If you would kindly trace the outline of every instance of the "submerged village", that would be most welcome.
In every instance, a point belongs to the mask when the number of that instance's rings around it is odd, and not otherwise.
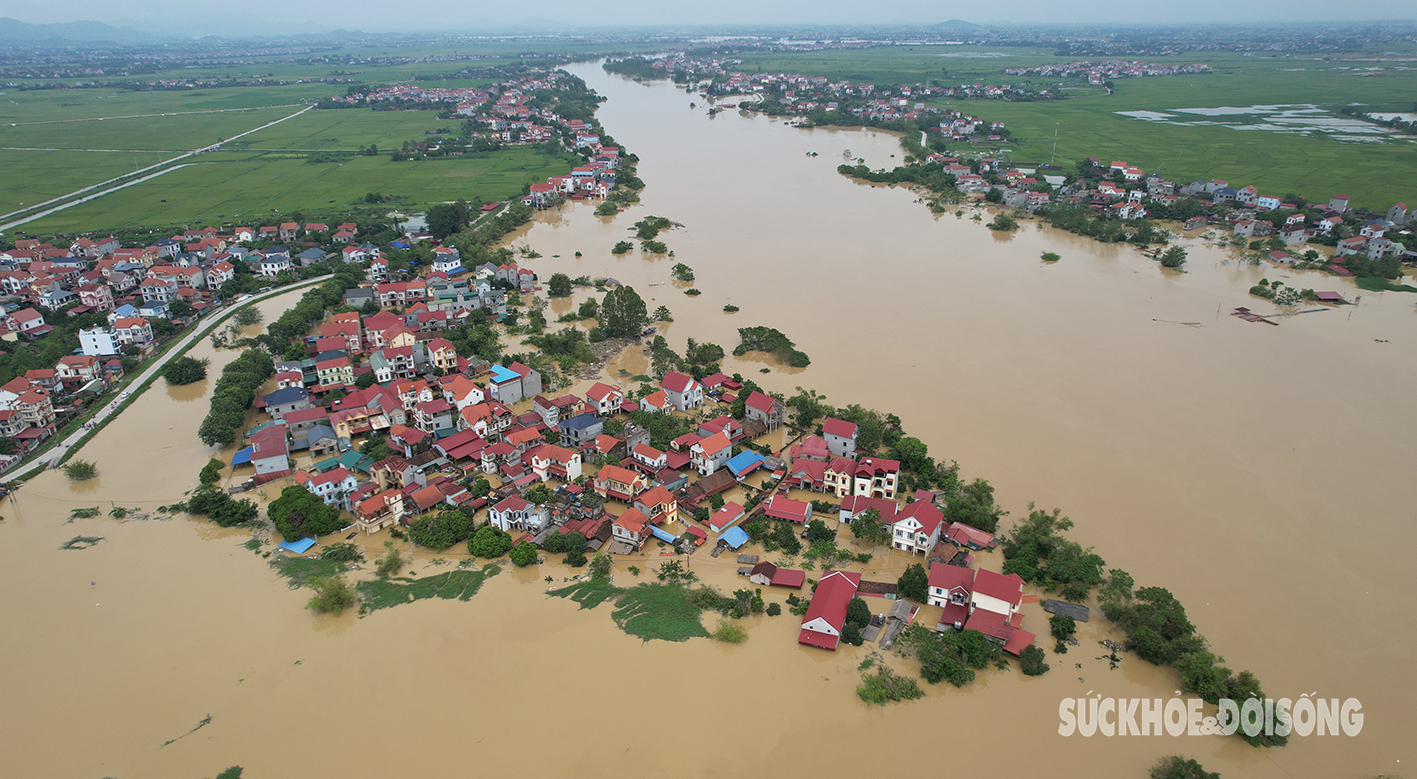
[[[350,94],[344,102],[450,100],[506,142],[562,143],[585,163],[528,188],[517,203],[450,204],[454,224],[437,237],[424,226],[393,232],[387,224],[284,222],[263,226],[194,229],[135,248],[110,238],[79,237],[67,246],[27,238],[0,255],[0,284],[23,301],[0,322],[6,340],[39,343],[58,324],[78,337],[79,352],[14,376],[0,390],[0,436],[9,441],[6,466],[37,450],[95,397],[158,354],[161,340],[260,293],[302,280],[319,282],[260,336],[249,333],[260,317],[233,317],[239,326],[211,333],[215,346],[245,349],[218,377],[199,438],[225,455],[208,463],[185,503],[165,508],[255,530],[249,549],[279,535],[273,562],[297,586],[310,587],[315,612],[370,611],[421,597],[467,597],[503,563],[522,567],[563,563],[573,576],[547,591],[591,607],[606,600],[634,603],[651,624],[615,617],[623,629],[647,639],[705,636],[737,644],[748,636],[734,621],[750,614],[801,621],[796,644],[823,653],[868,644],[916,658],[925,681],[968,685],[977,670],[1017,662],[1026,675],[1048,672],[1043,636],[1056,656],[1077,645],[1078,624],[1104,616],[1120,633],[1102,642],[1114,669],[1124,652],[1185,671],[1181,685],[1210,699],[1262,694],[1254,675],[1224,668],[1166,589],[1143,586],[1066,537],[1068,518],[1032,508],[1004,534],[991,485],[930,456],[928,444],[905,433],[897,416],[852,405],[833,407],[809,389],[789,397],[720,370],[724,347],[694,341],[679,355],[654,327],[672,317],[612,278],[539,277],[529,247],[520,258],[500,240],[536,209],[571,200],[600,200],[596,214],[613,215],[635,198],[634,162],[594,123],[527,107],[524,96],[546,84],[528,82],[525,93],[402,89]],[[463,584],[450,594],[398,575],[407,563],[394,541],[463,559]],[[858,695],[869,704],[922,697],[918,684],[868,657]],[[799,368],[811,362],[777,329],[742,327],[733,354],[755,352]],[[548,331],[544,304],[580,288],[600,294],[558,321],[596,323]],[[702,558],[731,560],[737,577],[703,584],[693,567]],[[643,353],[646,373],[612,375],[606,364],[630,351]],[[645,248],[675,223],[652,215],[635,224]],[[385,550],[372,562],[378,588],[346,581],[382,542]],[[872,562],[885,555],[910,559],[900,572]],[[1026,188],[1027,179],[987,168],[983,172]],[[723,616],[712,632],[698,621],[702,610]],[[1282,745],[1283,737],[1261,735],[1254,745]],[[692,282],[693,269],[679,264],[674,276]]]
[[[1417,259],[1417,214],[1404,202],[1392,203],[1384,210],[1350,208],[1349,195],[1329,192],[1326,200],[1296,194],[1264,192],[1254,185],[1217,178],[1175,181],[1122,160],[1087,157],[1071,169],[1013,160],[1007,123],[930,103],[946,100],[1032,101],[1056,99],[1049,91],[1025,83],[914,83],[890,87],[783,72],[743,73],[741,58],[679,55],[608,60],[605,70],[640,79],[670,79],[689,92],[700,91],[713,112],[734,109],[788,118],[800,126],[876,127],[902,133],[903,165],[871,171],[863,159],[850,157],[837,169],[843,175],[868,181],[914,187],[934,213],[943,213],[966,201],[996,208],[989,229],[1005,233],[1017,229],[1019,219],[1032,216],[1052,226],[1107,242],[1130,242],[1144,249],[1170,240],[1157,220],[1173,221],[1179,230],[1235,249],[1249,262],[1360,278],[1365,289],[1388,290]],[[1207,66],[1099,59],[1049,67],[1005,69],[1005,76],[1067,75],[1098,86],[1123,78],[1156,78],[1208,72]],[[1251,295],[1282,305],[1348,303],[1337,292],[1291,289],[1267,283],[1252,288]],[[1154,257],[1173,269],[1185,265],[1184,251],[1167,256],[1157,250]],[[1360,131],[1383,135],[1392,131],[1374,123]]]

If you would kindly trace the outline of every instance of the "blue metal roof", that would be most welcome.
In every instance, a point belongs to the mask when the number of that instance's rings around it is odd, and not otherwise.
[[[516,379],[520,379],[520,375],[504,366],[494,364],[491,369],[491,373],[495,382],[499,382]]]
[[[658,527],[652,527],[651,532],[655,537],[672,544],[676,541],[676,537]]]
[[[739,548],[749,540],[747,532],[738,526],[734,526],[721,534],[720,539],[725,542],[734,549]]]
[[[288,541],[280,543],[279,548],[294,552],[297,555],[303,554],[315,545],[316,541],[307,537],[303,537],[297,541],[292,542]]]
[[[247,447],[235,453],[231,461],[232,466],[249,463],[251,455],[253,451],[253,447]]]
[[[726,465],[737,477],[741,478],[761,466],[764,461],[764,457],[758,453],[745,449],[728,460]]]

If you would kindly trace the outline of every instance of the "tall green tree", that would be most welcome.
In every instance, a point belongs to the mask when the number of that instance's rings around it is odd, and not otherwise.
[[[280,496],[269,505],[267,512],[278,530],[286,540],[293,540],[303,536],[316,537],[334,532],[341,528],[340,511],[333,507],[325,505],[321,498],[300,485],[292,485],[283,489]]]
[[[450,235],[460,231],[468,224],[469,210],[467,202],[460,199],[452,203],[443,203],[432,206],[428,212],[426,220],[428,229],[435,239],[442,240]]]
[[[647,307],[641,297],[630,286],[620,286],[612,289],[607,293],[601,305],[600,327],[610,337],[630,337],[639,334],[649,322]]]

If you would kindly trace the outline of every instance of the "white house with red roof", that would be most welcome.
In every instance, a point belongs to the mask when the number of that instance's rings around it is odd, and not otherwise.
[[[616,518],[612,524],[612,535],[613,539],[638,551],[651,534],[649,518],[636,509],[632,507]]]
[[[324,473],[311,474],[302,470],[296,472],[294,479],[297,484],[304,486],[311,492],[319,496],[326,505],[340,509],[349,509],[348,496],[358,490],[358,478],[344,467],[338,467]]]
[[[443,397],[456,408],[459,413],[466,408],[480,404],[485,401],[485,394],[483,389],[464,376],[458,375],[447,381],[442,385]]]
[[[898,461],[882,458],[866,457],[858,463],[854,476],[854,494],[889,499],[895,499],[897,490],[900,466]]]
[[[725,465],[732,455],[731,443],[724,433],[720,432],[692,445],[690,449],[690,461],[694,468],[703,476],[709,476]]]
[[[276,424],[265,427],[250,437],[252,451],[249,459],[255,469],[257,476],[282,473],[290,470],[288,458],[289,449],[285,425]]]
[[[642,443],[635,446],[631,453],[637,466],[654,474],[667,467],[668,454],[647,444]]]
[[[640,409],[644,411],[658,413],[669,413],[673,408],[673,406],[664,390],[658,390],[642,398],[640,402]]]
[[[669,401],[678,411],[687,411],[703,404],[703,386],[687,375],[671,371],[666,373],[660,385],[667,395]]]
[[[937,562],[931,564],[929,571],[927,602],[930,605],[943,607],[944,611],[938,623],[960,631],[968,620],[975,573],[972,569]]]
[[[489,508],[489,520],[492,525],[506,532],[516,530],[537,533],[545,528],[549,520],[549,512],[547,507],[529,502],[517,495],[513,494]]]
[[[929,501],[917,500],[904,508],[898,515],[892,526],[891,544],[893,548],[919,554],[927,554],[939,543],[943,525],[943,513]]]
[[[821,577],[803,620],[799,635],[799,644],[817,647],[834,651],[839,643],[848,608],[861,582],[861,573],[829,570]]]
[[[582,475],[582,460],[579,453],[554,445],[546,445],[535,451],[531,460],[531,467],[538,477],[544,481],[552,477],[568,482],[574,481]]]
[[[986,570],[977,570],[975,576],[971,596],[971,612],[977,609],[982,609],[1006,616],[1011,616],[1019,611],[1022,600],[1023,581],[1017,574],[1005,575]]]
[[[830,417],[827,417],[823,422],[823,436],[832,455],[839,457],[854,458],[856,454],[857,424]]]
[[[592,411],[598,416],[604,417],[619,412],[624,401],[624,395],[622,391],[615,387],[597,381],[586,393],[586,399]]]

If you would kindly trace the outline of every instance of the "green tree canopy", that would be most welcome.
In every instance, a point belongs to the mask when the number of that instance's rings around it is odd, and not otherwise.
[[[630,286],[620,286],[612,289],[606,294],[601,306],[600,327],[610,337],[624,338],[638,335],[649,322],[647,307],[641,297]]]
[[[267,513],[285,540],[294,540],[304,536],[315,538],[337,531],[343,526],[338,509],[325,505],[321,498],[300,485],[293,485],[284,488],[278,498],[269,505]]]

